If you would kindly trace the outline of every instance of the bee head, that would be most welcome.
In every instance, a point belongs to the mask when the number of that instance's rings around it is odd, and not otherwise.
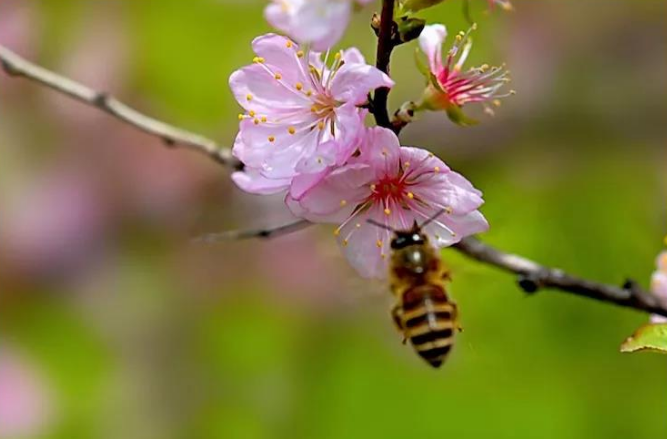
[[[400,231],[396,232],[394,237],[391,242],[391,249],[397,250],[405,248],[412,245],[423,245],[426,241],[426,237],[422,234],[420,230],[412,230],[408,231]]]

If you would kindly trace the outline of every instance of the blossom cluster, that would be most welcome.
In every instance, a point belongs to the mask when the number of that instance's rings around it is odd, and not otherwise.
[[[452,245],[464,237],[487,230],[489,224],[479,210],[483,203],[482,194],[463,176],[453,171],[441,160],[425,149],[402,146],[396,134],[389,128],[365,126],[373,92],[380,88],[391,88],[395,84],[387,74],[368,64],[358,49],[333,50],[332,46],[339,40],[354,6],[353,0],[275,0],[266,7],[265,16],[274,27],[288,35],[268,34],[256,38],[251,44],[255,55],[253,63],[234,72],[228,82],[243,111],[239,116],[239,129],[232,152],[244,165],[244,170],[233,174],[232,179],[244,191],[255,194],[284,194],[286,205],[294,215],[318,223],[337,223],[335,235],[349,262],[363,277],[384,277],[386,270],[392,230],[404,230],[441,212],[424,230],[436,246]],[[445,110],[453,121],[463,125],[468,121],[459,110],[469,103],[492,104],[507,94],[499,91],[508,78],[503,69],[484,66],[463,71],[463,64],[471,48],[469,34],[458,34],[443,63],[441,50],[447,32],[444,26],[437,24],[423,27],[418,43],[428,59],[428,83],[421,99],[409,105],[416,110]],[[368,4],[369,0],[356,0],[357,6]]]

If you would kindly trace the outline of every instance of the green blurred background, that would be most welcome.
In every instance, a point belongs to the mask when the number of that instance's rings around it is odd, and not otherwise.
[[[5,365],[0,391],[0,437],[165,439],[172,438],[430,438],[664,438],[667,434],[667,376],[664,356],[619,354],[619,343],[648,318],[644,314],[548,290],[526,298],[510,276],[447,251],[442,252],[453,272],[452,294],[459,303],[465,330],[446,366],[433,371],[401,342],[388,316],[391,299],[383,284],[360,280],[344,262],[326,225],[268,242],[233,242],[208,247],[190,241],[205,232],[282,224],[291,220],[278,198],[248,196],[231,185],[226,170],[190,151],[166,150],[157,140],[28,82],[0,75],[0,363]],[[484,239],[498,246],[594,279],[620,285],[629,276],[646,285],[667,229],[667,3],[660,0],[514,0],[515,12],[487,11],[486,1],[470,0],[478,26],[471,64],[508,62],[517,95],[505,100],[494,119],[480,114],[482,125],[465,129],[452,125],[442,113],[425,115],[402,133],[403,143],[429,147],[486,193],[484,211],[492,226]],[[270,30],[261,15],[265,1],[224,0],[154,1],[0,1],[0,42],[26,57],[114,95],[144,112],[232,144],[239,110],[226,84],[229,73],[252,60],[251,38]],[[390,97],[392,108],[418,96],[423,83],[412,62],[413,45],[397,49],[392,72],[398,84]],[[378,2],[355,16],[342,45],[356,45],[373,61],[374,39],[367,22]],[[421,15],[446,24],[452,33],[466,28],[461,0],[449,0]]]

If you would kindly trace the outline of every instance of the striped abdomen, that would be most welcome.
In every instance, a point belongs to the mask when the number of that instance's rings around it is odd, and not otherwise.
[[[456,306],[448,298],[443,288],[438,285],[422,285],[411,288],[403,294],[401,318],[405,338],[409,340],[418,354],[434,367],[439,367],[443,362],[452,347],[454,340]]]

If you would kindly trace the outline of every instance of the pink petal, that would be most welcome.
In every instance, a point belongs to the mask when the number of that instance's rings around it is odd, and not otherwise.
[[[319,216],[324,216],[338,213],[342,209],[351,210],[370,193],[369,184],[372,179],[368,165],[354,164],[336,169],[301,197],[299,201],[302,208],[309,212]]]
[[[385,174],[392,175],[398,171],[401,151],[400,143],[398,137],[389,129],[378,127],[373,127],[365,130],[360,156],[353,161],[357,162],[361,162],[369,164],[373,170],[375,175],[379,177]]]
[[[297,53],[300,49],[298,44],[294,43],[284,36],[273,34],[265,34],[254,39],[252,43],[253,50],[257,56],[264,59],[264,65],[274,74],[279,73],[282,77],[281,82],[293,87],[296,82],[302,82],[307,81],[304,74],[308,67],[305,59],[297,57]]]
[[[375,67],[366,64],[356,63],[346,63],[339,69],[334,78],[331,85],[331,91],[333,95],[338,101],[349,102],[360,105],[366,102],[368,93],[380,87],[385,87],[390,88],[395,84],[388,76]]]
[[[353,47],[343,51],[342,59],[346,64],[351,63],[362,64],[366,64],[365,58],[361,52],[357,48]]]
[[[441,57],[442,49],[442,44],[447,35],[446,26],[439,24],[425,26],[420,35],[419,39],[419,43],[422,50],[426,55],[429,61],[429,65],[432,72],[436,74],[442,70],[442,61]]]
[[[263,195],[273,194],[281,192],[285,190],[289,187],[291,180],[289,179],[269,179],[261,175],[261,174],[257,169],[247,168],[243,171],[233,172],[231,178],[237,186],[246,192]]]
[[[364,278],[383,278],[387,276],[390,251],[391,232],[368,223],[367,218],[382,219],[384,215],[381,208],[374,206],[366,212],[359,215],[342,227],[338,235],[337,239],[346,258],[355,270]]]
[[[311,104],[310,100],[303,94],[277,80],[259,64],[254,64],[242,68],[232,73],[229,80],[230,87],[238,103],[248,111],[252,110],[259,114],[267,115],[291,112],[301,109],[309,111]]]

